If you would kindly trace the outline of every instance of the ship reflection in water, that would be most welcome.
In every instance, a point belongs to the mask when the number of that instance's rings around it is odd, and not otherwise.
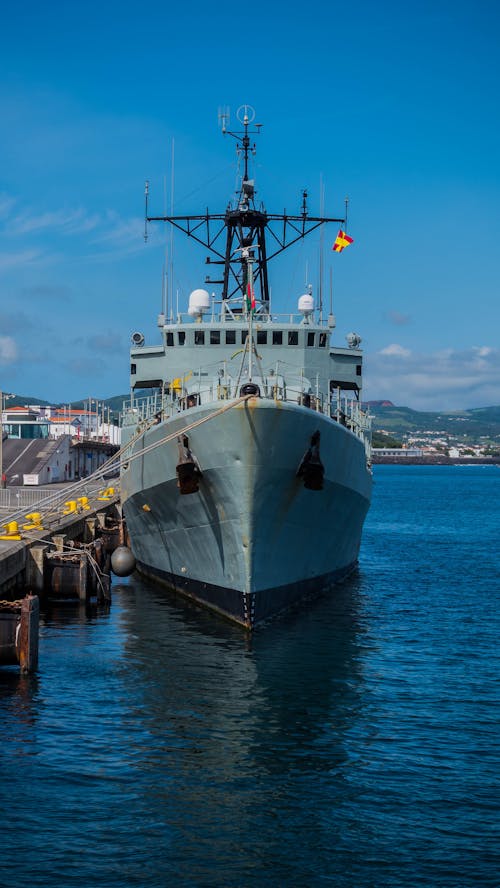
[[[283,883],[296,868],[309,885],[318,877],[310,848],[340,842],[334,811],[349,794],[349,775],[355,764],[346,745],[346,736],[356,731],[357,715],[363,705],[362,647],[366,633],[359,616],[361,583],[355,577],[326,598],[314,602],[308,612],[293,613],[249,637],[238,628],[175,600],[166,604],[163,592],[135,582],[120,592],[127,604],[123,611],[126,642],[125,655],[141,684],[141,721],[147,733],[146,745],[132,751],[137,769],[144,774],[145,760],[156,776],[143,786],[152,818],[167,825],[178,878],[189,873],[193,884],[204,884],[204,874],[222,871],[230,881],[220,884],[263,884],[270,856],[274,878]],[[288,862],[291,842],[294,850],[293,866]]]

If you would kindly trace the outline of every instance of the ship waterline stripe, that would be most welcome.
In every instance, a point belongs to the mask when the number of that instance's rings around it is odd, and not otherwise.
[[[234,590],[218,585],[192,580],[187,582],[185,578],[149,564],[139,561],[137,567],[139,573],[166,586],[172,594],[177,594],[222,616],[245,629],[249,630],[289,610],[304,599],[317,597],[331,591],[334,586],[345,579],[356,569],[358,562],[356,558],[349,564],[316,577],[308,578],[280,586],[263,589],[257,592],[243,593],[241,610],[238,612],[227,607],[227,596],[232,597],[238,602],[239,595],[238,590]],[[276,611],[271,602],[277,596],[281,601]]]

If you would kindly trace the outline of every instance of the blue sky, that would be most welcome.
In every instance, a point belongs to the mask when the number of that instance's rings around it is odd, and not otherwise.
[[[130,332],[141,329],[150,343],[157,341],[156,317],[160,307],[165,234],[158,225],[147,245],[143,239],[143,180],[151,180],[151,211],[161,213],[170,202],[172,139],[175,153],[174,209],[178,212],[223,211],[235,188],[235,144],[217,129],[217,107],[228,104],[233,115],[241,103],[251,103],[263,125],[254,172],[259,193],[269,212],[298,211],[302,187],[310,189],[310,210],[319,211],[320,181],[324,182],[326,214],[342,216],[344,196],[349,195],[349,231],[356,243],[339,256],[327,252],[326,283],[333,263],[337,344],[353,329],[362,336],[365,353],[365,398],[384,398],[418,409],[449,410],[500,403],[500,319],[498,238],[500,234],[499,7],[495,2],[387,3],[326,4],[252,3],[187,4],[102,2],[37,4],[31,1],[4,9],[0,45],[0,389],[46,399],[70,401],[90,396],[102,398],[127,391]],[[294,310],[307,275],[317,287],[318,237],[270,269],[274,311]],[[204,254],[175,239],[175,284],[182,307],[190,291],[205,281]],[[337,231],[331,226],[324,242],[332,242]]]

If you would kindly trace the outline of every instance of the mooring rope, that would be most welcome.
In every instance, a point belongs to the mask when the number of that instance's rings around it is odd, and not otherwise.
[[[210,414],[171,434],[161,438],[158,441],[154,442],[138,452],[126,458],[127,461],[130,462],[154,450],[155,448],[171,441],[182,435],[186,434],[202,424],[217,417],[240,404],[255,396],[256,395],[250,394],[241,397],[227,405]],[[131,440],[123,449],[125,450],[132,442]],[[149,428],[153,427],[154,423]]]
[[[126,456],[127,453],[144,434],[158,424],[158,420],[153,419],[148,423],[141,426],[128,442],[94,472],[76,483],[56,492],[31,506],[32,511],[36,510],[40,513],[42,523],[59,513],[60,504],[75,498],[75,494],[86,491],[92,482],[106,480],[102,477],[113,468],[119,468],[119,462],[124,456],[130,462],[175,439],[180,435],[188,434],[193,429],[217,417],[255,396],[250,394],[242,396],[213,412],[191,423],[175,432],[163,437],[149,445],[137,453]],[[6,524],[26,515],[27,509],[20,509],[2,518],[1,524]],[[181,413],[174,418],[180,418],[185,414]],[[30,530],[22,533],[30,534]]]

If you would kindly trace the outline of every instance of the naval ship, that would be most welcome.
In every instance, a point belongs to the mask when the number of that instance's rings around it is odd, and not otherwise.
[[[256,199],[256,188],[249,167],[260,125],[254,124],[254,110],[248,105],[238,110],[239,129],[229,130],[227,116],[222,114],[222,132],[235,139],[241,170],[239,191],[223,213],[152,216],[148,210],[149,188],[146,182],[146,233],[149,222],[165,222],[207,249],[207,263],[219,272],[217,280],[205,279],[207,287],[220,286],[219,296],[203,287],[191,291],[186,313],[163,311],[158,317],[160,344],[146,345],[143,333],[133,333],[130,357],[130,397],[122,412],[121,495],[131,546],[139,572],[250,629],[313,594],[322,591],[349,574],[357,564],[363,524],[371,498],[370,417],[362,408],[362,355],[359,336],[349,333],[346,347],[331,344],[335,321],[332,311],[324,314],[322,297],[315,299],[310,285],[287,315],[273,313],[268,268],[271,260],[327,223],[339,223],[344,245],[352,240],[345,235],[345,219],[310,215],[304,190],[297,215],[269,213]]]

